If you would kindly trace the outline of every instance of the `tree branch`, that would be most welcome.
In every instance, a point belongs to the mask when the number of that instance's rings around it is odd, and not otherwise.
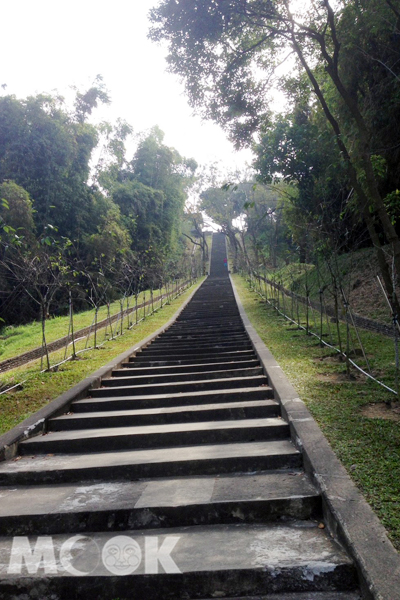
[[[185,233],[182,234],[189,239],[192,243],[201,247],[202,247],[202,244],[198,242],[197,242],[190,237],[190,236]]]

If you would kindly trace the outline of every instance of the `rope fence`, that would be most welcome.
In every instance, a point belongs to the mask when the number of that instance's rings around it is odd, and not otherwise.
[[[68,335],[47,345],[47,353],[51,354],[58,350],[64,349],[64,358],[50,365],[50,368],[43,368],[43,362],[46,355],[46,351],[43,346],[0,363],[0,372],[4,372],[23,365],[34,360],[40,359],[39,373],[54,371],[67,362],[75,359],[81,354],[101,347],[132,329],[168,304],[183,293],[199,280],[196,275],[187,279],[179,279],[169,282],[154,296],[154,290],[146,290],[143,294],[143,302],[138,302],[139,294],[131,296],[124,296],[120,301],[120,309],[118,313],[111,315],[109,303],[107,307],[107,317],[98,323],[97,318],[98,310],[94,309],[94,316],[90,326],[75,332],[73,326],[73,306],[70,300]],[[35,375],[34,372],[31,376],[5,389],[0,391],[1,396],[24,384]],[[103,329],[103,335],[101,341],[98,336]]]
[[[369,320],[354,314],[347,299],[343,289],[340,290],[341,303],[335,295],[335,304],[333,308],[327,305],[324,295],[325,291],[322,287],[319,291],[319,302],[312,301],[308,294],[304,297],[286,288],[253,270],[248,273],[242,273],[252,289],[284,318],[295,325],[297,329],[301,330],[319,340],[320,345],[331,349],[342,357],[346,365],[347,374],[350,375],[350,367],[354,368],[359,372],[392,394],[399,395],[399,350],[398,346],[399,330],[399,324],[396,315],[392,315],[393,328],[377,323],[377,333],[392,337],[394,341],[395,361],[395,390],[391,387],[376,377],[372,371],[360,330],[359,319],[363,322]],[[365,364],[361,365],[355,362],[351,357],[356,355],[360,352]],[[382,285],[378,277],[378,283]],[[345,330],[343,336],[343,325]]]

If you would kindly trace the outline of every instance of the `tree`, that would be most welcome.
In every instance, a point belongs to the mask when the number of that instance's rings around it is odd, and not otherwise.
[[[143,138],[139,144],[132,161],[118,176],[123,185],[116,187],[114,194],[115,201],[120,205],[123,214],[135,220],[139,239],[150,239],[153,245],[163,248],[164,254],[175,247],[180,234],[180,226],[188,189],[193,182],[197,164],[193,159],[185,159],[174,149],[163,144],[164,134],[158,127],[154,127],[147,136]]]
[[[202,273],[205,274],[206,263],[209,258],[209,250],[206,238],[206,235],[203,229],[204,223],[203,215],[198,211],[187,206],[185,214],[185,219],[183,225],[183,234],[191,243],[200,247],[202,259]]]
[[[5,273],[5,278],[13,289],[23,290],[39,308],[42,331],[42,346],[46,359],[47,369],[50,369],[50,364],[46,338],[46,321],[49,317],[52,303],[56,294],[60,289],[68,272],[68,267],[65,256],[66,245],[62,246],[50,237],[51,231],[50,234],[40,240],[30,244],[29,250],[19,244],[8,245],[3,243],[3,251],[0,263]]]
[[[11,181],[5,181],[0,186],[0,223],[9,230],[12,229],[17,236],[31,236],[35,228],[33,216],[33,205],[30,197],[28,193],[25,189]]]
[[[394,297],[392,282],[379,235],[379,227],[383,231],[387,242],[391,245],[397,272],[400,273],[400,240],[384,202],[374,166],[373,130],[366,107],[354,91],[347,76],[350,59],[358,49],[359,35],[366,35],[366,29],[358,30],[358,22],[365,22],[365,17],[379,21],[380,42],[390,47],[393,55],[397,55],[397,62],[391,60],[392,79],[386,89],[393,99],[397,96],[400,84],[397,39],[398,14],[393,3],[382,0],[363,0],[343,2],[336,9],[326,0],[317,3],[311,2],[305,7],[289,0],[219,0],[196,0],[178,3],[173,0],[164,0],[150,13],[153,26],[150,36],[156,40],[166,40],[169,44],[168,62],[171,70],[183,77],[191,104],[196,107],[203,106],[206,114],[226,127],[237,144],[247,141],[262,123],[268,121],[268,106],[265,101],[266,89],[274,75],[276,67],[291,55],[295,56],[297,66],[306,74],[328,122],[333,130],[337,145],[346,165],[348,177],[355,194],[358,210],[364,219],[373,244],[376,248],[381,271],[389,297]],[[353,19],[347,18],[347,29],[340,26],[350,13]],[[400,308],[397,299],[395,305],[396,310]],[[381,59],[372,55],[372,61]],[[386,24],[395,22],[390,29]]]
[[[88,300],[98,309],[100,300],[116,298],[127,271],[134,273],[135,289],[160,279],[159,273],[165,273],[164,262],[179,270],[179,260],[185,253],[184,245],[180,243],[181,225],[188,188],[192,184],[197,165],[194,160],[181,157],[177,151],[163,144],[163,134],[157,127],[141,137],[132,161],[127,159],[125,144],[133,129],[126,123],[120,120],[114,125],[103,123],[96,127],[88,123],[88,118],[100,102],[108,102],[108,96],[100,77],[86,92],[77,91],[74,108],[69,110],[60,96],[39,95],[22,100],[9,96],[0,97],[0,242],[0,293],[2,318],[12,322],[26,321],[36,317],[37,303],[41,306],[41,320],[48,311],[48,302],[56,297],[64,309],[74,290],[74,306],[82,308]],[[44,288],[49,283],[37,262],[41,257],[55,286],[54,268],[58,263],[60,274],[68,268],[75,273],[74,284],[62,278],[62,291],[51,293]],[[92,170],[92,154],[99,141],[103,144],[96,168]],[[68,243],[68,265],[61,267],[59,252]],[[141,263],[127,268],[128,263]],[[27,276],[31,267],[32,277]]]
[[[147,249],[150,244],[162,245],[164,246],[167,242],[163,235],[163,208],[165,204],[165,195],[163,191],[154,189],[134,179],[115,185],[113,193],[113,199],[120,209],[123,221],[131,236],[133,250],[141,252]]]
[[[285,194],[282,200],[285,220],[300,251],[300,262],[304,262],[312,246],[319,247],[337,247],[337,238],[342,237],[342,251],[349,249],[359,233],[356,226],[358,219],[354,219],[354,211],[348,199],[351,195],[351,186],[348,180],[343,160],[335,145],[332,145],[332,136],[319,106],[312,101],[307,83],[299,88],[290,82],[288,93],[293,105],[292,110],[283,115],[279,115],[264,129],[259,143],[255,145],[256,159],[254,166],[258,172],[258,179],[264,182],[283,181],[295,186],[293,194]]]
[[[115,125],[107,122],[101,123],[98,128],[100,139],[100,151],[98,160],[94,170],[93,178],[99,187],[109,194],[112,194],[114,186],[120,182],[119,177],[121,172],[128,167],[128,161],[126,157],[126,140],[133,134],[133,128],[124,120],[118,119]]]
[[[86,121],[88,116],[92,114],[93,109],[97,107],[99,103],[106,104],[110,104],[110,98],[107,90],[106,89],[101,75],[97,75],[93,84],[87,91],[83,92],[76,90],[75,107],[75,111],[74,116],[77,121],[82,124]]]
[[[233,221],[240,216],[243,208],[243,198],[239,198],[233,191],[231,187],[229,185],[221,187],[211,187],[203,191],[200,195],[201,201],[199,207],[200,210],[206,212],[209,217],[218,225],[228,238],[234,253],[233,269],[236,271],[239,265],[240,258],[243,253],[243,249],[237,237],[238,229],[234,224]]]
[[[61,100],[51,96],[40,95],[19,101],[13,96],[0,97],[0,181],[11,180],[26,190],[34,201],[35,209],[34,219],[38,231],[49,223],[58,228],[61,236],[76,237],[90,230],[91,225],[89,217],[93,200],[92,191],[88,184],[91,154],[97,143],[98,137],[96,128],[68,113],[64,108]]]

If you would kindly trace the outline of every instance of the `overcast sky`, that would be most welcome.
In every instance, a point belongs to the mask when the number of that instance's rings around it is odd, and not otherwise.
[[[105,2],[97,0],[70,0],[66,3],[55,0],[11,0],[3,2],[1,13],[2,18],[0,84],[7,84],[5,92],[21,98],[37,93],[58,91],[65,94],[69,86],[76,85],[86,89],[90,86],[97,74],[101,74],[112,98],[112,106],[101,112],[101,118],[112,121],[120,117],[129,122],[137,133],[158,125],[165,132],[165,144],[175,147],[183,156],[195,158],[200,164],[220,159],[228,167],[244,166],[245,161],[250,159],[250,152],[235,153],[222,130],[214,124],[201,122],[198,117],[194,117],[183,93],[183,87],[175,76],[166,73],[165,50],[147,39],[149,24],[147,17],[150,8],[157,4],[159,0],[116,0]]]

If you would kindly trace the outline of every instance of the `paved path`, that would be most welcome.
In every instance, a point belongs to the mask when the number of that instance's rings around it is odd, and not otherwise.
[[[221,234],[214,237],[210,275],[172,327],[124,364],[87,397],[75,400],[67,413],[48,420],[46,433],[21,442],[18,456],[0,465],[0,599],[55,599],[154,600],[230,598],[240,600],[354,600],[360,598],[357,566],[330,533],[329,523],[324,523],[323,498],[303,466],[303,455],[293,443],[289,424],[283,417],[280,405],[242,323],[224,261],[226,244]]]

